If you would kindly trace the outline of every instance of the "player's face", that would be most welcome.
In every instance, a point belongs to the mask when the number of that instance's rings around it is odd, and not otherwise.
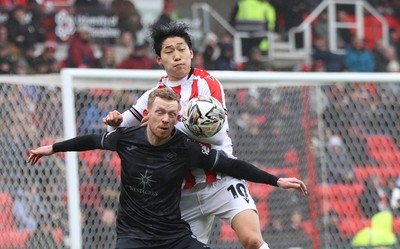
[[[160,51],[160,56],[156,56],[157,63],[164,67],[170,80],[175,81],[179,80],[183,78],[189,74],[190,69],[191,65],[191,61],[193,57],[193,52],[188,46],[183,38],[179,37],[170,37],[165,40],[162,44],[161,53]]]
[[[170,139],[174,126],[178,122],[179,116],[179,105],[177,101],[171,101],[162,99],[158,97],[154,100],[152,107],[148,110],[144,110],[144,115],[148,115],[148,124],[147,135],[150,143],[154,145],[162,144],[166,142]]]

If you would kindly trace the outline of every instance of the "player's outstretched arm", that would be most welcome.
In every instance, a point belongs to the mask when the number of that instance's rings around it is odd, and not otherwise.
[[[67,140],[50,145],[42,146],[36,149],[32,149],[28,157],[28,162],[32,165],[38,162],[39,159],[44,156],[48,156],[58,152],[75,151],[82,151],[98,149],[102,149],[101,142],[104,134],[93,134],[89,135],[80,136]]]
[[[262,183],[283,188],[284,189],[294,189],[300,192],[303,196],[307,194],[307,190],[306,186],[303,181],[296,178],[280,178],[265,171],[258,168],[250,163],[241,160],[229,158],[221,153],[220,152],[218,159],[216,163],[212,169],[220,172],[225,173],[233,177],[250,181],[257,183]]]
[[[294,189],[298,191],[303,195],[307,195],[307,190],[306,186],[304,182],[296,178],[279,178],[277,182],[278,186],[279,187],[285,189]]]
[[[42,146],[35,149],[30,150],[30,152],[28,158],[28,163],[32,165],[36,164],[41,157],[51,155],[55,153],[53,150],[53,145],[45,145],[47,146]]]

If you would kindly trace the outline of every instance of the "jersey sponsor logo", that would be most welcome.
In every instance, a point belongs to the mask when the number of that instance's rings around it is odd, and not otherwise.
[[[139,185],[142,185],[142,188],[145,189],[147,188],[145,187],[151,187],[151,183],[156,181],[152,180],[151,179],[152,175],[148,175],[148,170],[146,170],[145,174],[140,173],[141,177],[134,178],[138,180],[139,180]]]
[[[127,186],[128,189],[137,193],[143,194],[146,195],[154,196],[158,196],[158,192],[154,191],[148,190],[143,189],[131,186]]]

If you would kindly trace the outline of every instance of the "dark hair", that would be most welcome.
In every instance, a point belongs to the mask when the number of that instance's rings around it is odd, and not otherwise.
[[[150,93],[148,100],[148,104],[147,108],[150,109],[152,106],[156,98],[158,97],[164,100],[175,101],[177,101],[179,107],[180,105],[180,97],[177,93],[172,90],[168,88],[158,88]]]
[[[153,48],[156,55],[160,56],[161,52],[162,44],[167,38],[174,37],[180,37],[184,39],[190,49],[192,49],[192,43],[191,38],[188,31],[189,29],[189,25],[181,22],[171,22],[167,24],[155,24],[151,25],[150,30],[150,35],[152,39],[153,43]]]

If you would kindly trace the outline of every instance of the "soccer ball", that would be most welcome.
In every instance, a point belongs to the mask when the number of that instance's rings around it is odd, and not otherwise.
[[[198,97],[191,99],[184,109],[182,116],[182,121],[185,127],[194,135],[198,137],[210,137],[214,135],[219,132],[222,128],[224,124],[225,120],[225,111],[222,105],[218,100],[213,97],[209,96],[198,96]]]

